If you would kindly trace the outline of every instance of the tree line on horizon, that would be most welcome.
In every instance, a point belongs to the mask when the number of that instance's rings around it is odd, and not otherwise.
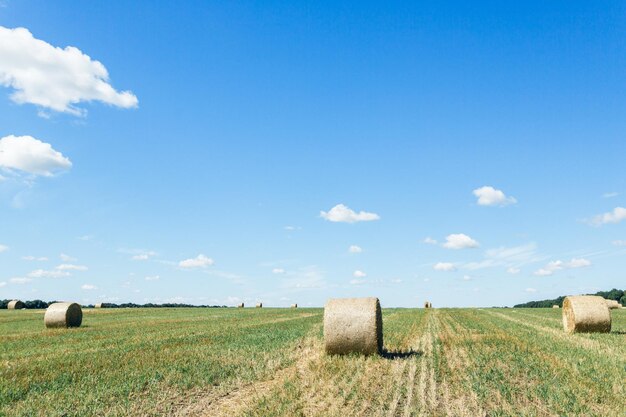
[[[550,308],[554,305],[561,307],[566,296],[561,296],[554,299],[550,299],[537,301],[532,301],[525,303],[514,305],[514,308]],[[624,290],[613,289],[609,291],[600,291],[594,294],[587,294],[592,295],[600,296],[606,299],[610,300],[614,300],[618,302],[623,306],[626,306],[626,291]]]
[[[228,306],[224,305],[195,305],[179,303],[170,303],[156,304],[150,303],[146,304],[124,303],[120,304],[112,303],[102,303],[101,307],[109,309],[110,308],[224,308]],[[26,301],[23,301],[26,309],[46,309],[49,305],[58,302],[56,301],[51,301],[47,302],[40,300],[30,300]],[[11,300],[3,299],[5,300],[0,300],[0,309],[6,309]],[[94,304],[82,305],[83,308],[94,308]]]

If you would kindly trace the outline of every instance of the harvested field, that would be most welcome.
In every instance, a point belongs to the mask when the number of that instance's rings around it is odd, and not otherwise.
[[[566,334],[562,327],[560,309],[383,309],[385,351],[382,356],[328,356],[323,353],[322,309],[262,309],[119,309],[85,310],[82,327],[75,329],[44,329],[42,311],[0,312],[0,415],[78,415],[277,416],[515,416],[625,416],[626,386],[626,310],[612,310],[613,324],[611,334]]]

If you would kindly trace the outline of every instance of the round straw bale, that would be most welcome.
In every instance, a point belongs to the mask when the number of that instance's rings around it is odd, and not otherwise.
[[[559,305],[553,305],[552,308],[555,309],[559,309],[560,308]]]
[[[258,302],[255,307],[258,308],[262,308],[263,306],[262,302]]]
[[[244,308],[244,303],[243,302],[239,304],[238,303],[237,308]]]
[[[605,300],[599,296],[580,295],[582,296],[569,296],[565,298],[563,302],[562,313],[564,330],[569,333],[582,332],[588,333],[592,332],[607,333],[611,331],[611,317],[610,312]]]
[[[618,309],[622,306],[621,305],[618,301],[614,300],[608,300],[607,298],[606,303],[609,309]]]
[[[94,308],[100,309],[98,308],[103,308],[103,303],[99,303],[95,304]]]
[[[13,300],[9,302],[7,306],[7,309],[12,310],[18,310],[23,309],[26,307],[24,303],[22,301],[18,300]]]
[[[297,303],[292,304],[290,307],[293,308],[298,308],[298,307]]]
[[[329,354],[338,354],[359,353],[368,355],[382,352],[383,340],[383,333],[381,307],[378,298],[371,297],[369,298],[359,298],[329,299],[324,308],[324,331],[325,351]]]
[[[79,304],[66,302],[57,303],[51,304],[46,311],[44,318],[44,323],[47,328],[59,328],[80,327],[82,320],[82,310]]]

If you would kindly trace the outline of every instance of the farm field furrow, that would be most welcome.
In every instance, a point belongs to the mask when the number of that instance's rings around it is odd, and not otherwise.
[[[613,311],[613,331],[609,334],[565,334],[561,328],[561,310],[543,309],[383,309],[385,354],[378,356],[326,356],[323,351],[322,309],[144,309],[86,310],[83,328],[67,330],[44,330],[41,311],[0,311],[0,329],[4,338],[0,348],[0,416],[170,415],[181,416],[484,416],[626,416],[626,310]]]

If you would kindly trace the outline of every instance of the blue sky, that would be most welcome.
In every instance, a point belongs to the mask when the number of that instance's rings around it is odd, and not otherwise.
[[[378,295],[383,306],[417,306],[427,299],[437,306],[492,306],[626,286],[626,138],[626,22],[623,2],[534,2],[506,5],[496,2],[389,2],[184,2],[60,2],[0,0],[0,298],[76,300],[82,302],[184,302],[198,304],[263,303],[270,306],[321,305],[330,297]]]

